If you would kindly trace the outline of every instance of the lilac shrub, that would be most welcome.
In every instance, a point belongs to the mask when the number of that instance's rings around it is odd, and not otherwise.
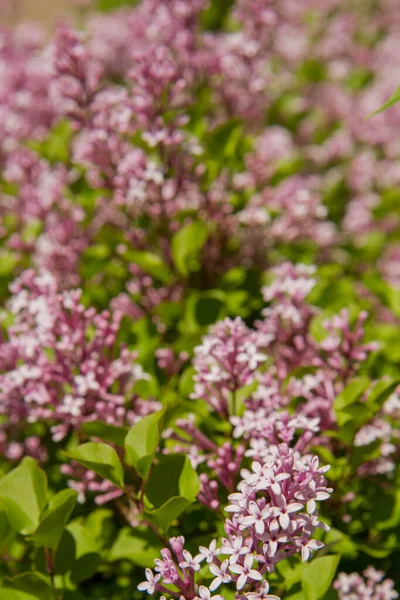
[[[399,103],[378,111],[394,91],[399,77],[399,7],[397,1],[296,0],[87,0],[76,2],[77,27],[59,21],[49,36],[27,23],[0,31],[0,300],[0,599],[80,600],[156,598],[186,600],[393,600],[398,594],[400,386],[399,317]]]

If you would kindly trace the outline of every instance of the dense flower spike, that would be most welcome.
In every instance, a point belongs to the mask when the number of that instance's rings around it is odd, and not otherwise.
[[[204,337],[203,344],[196,349],[196,355],[194,363],[197,373],[195,377],[195,389],[192,398],[205,398],[215,410],[225,416],[229,414],[229,392],[233,395],[242,387],[252,382],[252,376],[259,364],[265,361],[266,356],[258,350],[256,334],[251,332],[239,318],[233,321],[229,319],[215,326],[208,336]]]
[[[319,520],[316,508],[316,501],[326,500],[333,490],[326,487],[323,475],[330,467],[320,467],[318,458],[307,455],[303,457],[295,451],[291,451],[284,443],[278,446],[276,459],[263,464],[256,461],[252,463],[252,470],[239,484],[238,491],[228,497],[232,503],[225,509],[232,514],[232,520],[228,523],[229,538],[221,552],[230,555],[229,561],[232,566],[247,560],[240,555],[253,554],[252,559],[260,563],[261,572],[272,571],[275,563],[297,552],[301,553],[303,561],[307,561],[313,551],[322,547],[323,543],[311,538],[316,528],[329,529],[326,524]],[[251,562],[248,558],[249,565],[245,561],[239,574],[243,576]],[[239,590],[244,578],[237,582]],[[237,571],[236,565],[232,572]]]
[[[251,568],[255,559],[248,553],[249,549],[242,545],[242,538],[237,538],[238,555],[245,556],[243,566],[236,561],[219,560],[218,556],[225,551],[216,548],[216,540],[212,541],[209,548],[199,547],[199,554],[194,557],[184,548],[185,538],[181,536],[177,538],[170,538],[169,543],[170,548],[164,548],[161,552],[162,559],[155,559],[155,575],[151,569],[146,569],[146,580],[138,585],[138,590],[152,595],[157,591],[166,593],[171,597],[178,597],[185,600],[224,600],[224,596],[214,593],[217,588],[223,592],[221,585],[230,583],[236,579],[236,587],[239,592],[244,588],[248,580],[257,586],[257,591],[247,592],[235,597],[239,599],[258,600],[280,600],[275,596],[269,595],[269,585],[260,572]],[[201,564],[205,559],[208,564],[211,573],[214,578],[209,587],[195,584],[195,573],[200,570]],[[174,589],[165,587],[172,584]]]

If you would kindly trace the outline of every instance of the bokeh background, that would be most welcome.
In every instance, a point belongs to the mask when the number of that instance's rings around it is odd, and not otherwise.
[[[3,24],[14,25],[26,21],[32,21],[40,23],[48,29],[51,29],[57,19],[66,18],[70,21],[73,13],[76,9],[77,2],[73,0],[0,0],[0,22]]]

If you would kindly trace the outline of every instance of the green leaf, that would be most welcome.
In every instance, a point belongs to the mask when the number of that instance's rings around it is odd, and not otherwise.
[[[11,531],[9,522],[5,510],[1,510],[1,504],[0,507],[0,551],[2,547],[2,546],[7,538],[10,531]]]
[[[74,522],[67,526],[67,530],[72,534],[75,544],[75,560],[72,567],[71,576],[71,580],[76,583],[90,579],[96,572],[101,560],[97,545],[90,533],[90,532],[82,523]]]
[[[34,459],[26,457],[19,466],[4,476],[0,481],[0,502],[6,513],[11,526],[17,531],[25,535],[33,532],[39,524],[40,516],[46,504],[47,488],[47,479],[45,474],[38,466]]]
[[[396,104],[400,101],[400,87],[398,87],[392,95],[381,107],[370,114],[367,118],[370,118],[386,110]]]
[[[333,547],[332,548],[333,551],[350,558],[356,558],[357,554],[357,545],[352,541],[351,537],[339,530],[332,527],[327,533],[324,539],[325,548]]]
[[[387,538],[380,541],[375,541],[373,544],[369,543],[359,545],[359,548],[368,555],[375,558],[380,559],[384,558],[388,556],[394,551],[398,548],[398,537],[395,533],[391,533]]]
[[[73,567],[75,562],[76,552],[76,543],[72,533],[68,529],[68,524],[62,534],[60,542],[55,553],[54,568],[55,575],[66,575]],[[38,550],[38,555],[41,553]]]
[[[189,397],[194,390],[194,380],[193,378],[196,372],[192,366],[190,366],[185,369],[180,378],[179,383],[179,390],[181,394],[185,397]]]
[[[160,257],[155,253],[144,251],[129,250],[125,255],[126,259],[140,267],[144,272],[164,283],[166,283],[172,278],[172,274],[168,267]]]
[[[200,253],[208,237],[208,233],[206,225],[200,221],[196,221],[185,226],[176,233],[172,239],[172,256],[177,270],[181,275],[186,277],[190,272],[199,270],[200,266],[199,259]]]
[[[299,591],[289,595],[285,596],[285,600],[305,600],[305,598],[303,592]],[[286,585],[286,580],[285,583]]]
[[[203,12],[202,17],[202,24],[205,29],[212,30],[217,30],[223,27],[229,15],[230,10],[233,4],[234,0],[212,0],[208,4],[207,9]]]
[[[122,465],[115,450],[109,445],[101,443],[88,442],[79,446],[65,454],[72,459],[104,478],[110,481],[118,487],[124,488],[124,475]]]
[[[142,418],[132,426],[127,435],[125,441],[125,448],[129,459],[140,475],[144,478],[147,476],[154,458],[159,441],[164,422],[165,411],[163,410]]]
[[[340,555],[330,555],[316,558],[309,563],[308,563],[302,575],[302,589],[306,600],[318,600],[324,596],[329,589],[331,585],[335,575],[340,559]]]
[[[239,119],[232,119],[219,125],[212,132],[207,132],[207,136],[206,140],[209,151],[212,154],[231,158],[235,153],[242,135],[242,125]]]
[[[56,549],[59,543],[66,524],[76,504],[78,496],[77,492],[73,490],[62,490],[52,498],[46,511],[37,529],[32,537],[32,539],[36,546]]]
[[[128,560],[141,567],[144,568],[153,563],[154,559],[159,558],[160,544],[154,533],[149,529],[141,531],[136,527],[134,531],[130,528],[124,527],[120,532],[117,539],[113,545],[107,558],[108,561],[113,562],[121,560]]]
[[[117,445],[117,446],[124,447],[124,441],[128,431],[128,429],[123,427],[119,427],[99,421],[89,421],[91,422],[84,423],[82,427],[82,431],[89,437],[96,437],[100,439]]]
[[[224,299],[217,297],[207,296],[209,297],[200,297],[196,303],[195,308],[195,314],[196,322],[202,327],[210,325],[216,321],[224,304]]]
[[[307,566],[307,563],[300,562],[291,560],[291,558],[282,561],[277,564],[277,570],[279,574],[284,580],[286,589],[290,589],[294,585],[300,582],[304,571]]]
[[[369,408],[377,413],[381,409],[386,400],[394,393],[396,389],[400,384],[400,380],[394,380],[382,380],[376,383],[372,390],[367,397],[366,403]]]
[[[142,399],[148,400],[157,396],[158,390],[158,386],[157,381],[154,376],[149,375],[149,377],[145,379],[143,378],[136,381],[133,387],[134,393],[138,395]]]
[[[187,456],[179,455],[167,455],[162,458],[159,464],[154,467],[152,471],[145,489],[145,501],[146,509],[145,516],[157,525],[162,530],[166,531],[176,518],[193,503],[200,489],[199,479],[190,462]]]
[[[396,287],[390,286],[386,286],[385,292],[385,296],[388,304],[390,308],[398,318],[400,315],[400,289]]]
[[[334,409],[337,413],[351,404],[356,402],[359,400],[370,384],[370,380],[366,377],[359,377],[352,380],[350,384],[337,396],[334,402]]]
[[[10,588],[6,587],[2,587],[0,590],[0,600],[42,600],[41,596],[35,595],[31,593],[19,590],[14,590]],[[50,597],[53,599],[55,596]]]
[[[4,277],[12,275],[18,263],[18,256],[14,253],[10,251],[5,249],[0,249],[0,277]]]
[[[69,158],[69,146],[73,133],[73,129],[70,122],[66,118],[57,122],[45,140],[41,141],[33,141],[28,144],[32,148],[51,163],[62,162],[67,162]]]
[[[49,584],[45,578],[37,573],[33,572],[27,572],[5,581],[5,585],[10,591],[14,589],[16,593],[20,593],[20,592],[28,594],[35,598],[42,600],[54,600],[54,594]],[[21,600],[22,600],[23,596],[21,596]]]
[[[122,7],[127,6],[132,6],[136,4],[137,0],[97,0],[96,4],[98,10],[105,12],[114,11]]]
[[[187,300],[183,318],[180,325],[182,332],[193,333],[197,332],[223,318],[226,314],[225,306],[226,304],[226,293],[220,290],[213,290],[202,293],[196,292],[191,293]]]

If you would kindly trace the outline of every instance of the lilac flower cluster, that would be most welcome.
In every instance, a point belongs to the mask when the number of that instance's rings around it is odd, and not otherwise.
[[[264,289],[264,298],[271,305],[263,311],[264,320],[256,323],[256,330],[249,329],[239,318],[234,321],[227,320],[215,326],[195,351],[195,389],[191,397],[206,399],[212,408],[224,416],[228,415],[228,401],[245,386],[252,386],[245,397],[245,411],[242,417],[231,416],[231,421],[235,428],[233,434],[236,438],[244,436],[260,448],[259,444],[291,442],[298,427],[313,432],[332,427],[335,418],[332,411],[333,400],[369,354],[378,347],[375,343],[363,343],[363,325],[367,315],[361,312],[355,326],[351,328],[349,315],[346,310],[324,322],[326,337],[320,342],[315,341],[310,329],[312,320],[317,314],[317,309],[307,302],[306,298],[316,284],[313,269],[302,265],[295,267],[287,262],[274,270],[275,278],[271,285]],[[307,403],[300,403],[291,417],[285,412],[275,412],[287,407],[292,397],[303,397]],[[315,372],[299,377],[293,374],[293,370],[303,366],[314,366]]]
[[[147,581],[140,584],[138,589],[153,595],[156,591],[191,600],[198,597],[205,600],[223,584],[235,583],[238,599],[259,600],[267,597],[269,587],[264,578],[265,574],[273,571],[278,562],[300,552],[303,561],[307,561],[313,552],[322,547],[323,543],[312,537],[317,527],[326,531],[330,528],[319,519],[315,501],[327,500],[332,490],[326,486],[324,474],[330,467],[320,467],[318,457],[309,455],[302,456],[297,452],[291,451],[285,443],[277,447],[276,458],[265,463],[253,462],[251,471],[242,470],[243,479],[238,483],[238,491],[228,496],[231,503],[225,510],[233,515],[225,521],[226,538],[222,538],[220,546],[215,538],[208,547],[199,547],[199,554],[193,557],[184,547],[184,537],[170,539],[171,551],[167,548],[161,551],[162,560],[156,559],[155,576],[150,569],[146,569]],[[208,589],[201,585],[196,597],[195,573],[199,571],[204,560],[214,578]],[[165,585],[172,584],[179,592],[169,590]]]
[[[205,399],[214,411],[231,422],[233,440],[240,439],[241,443],[235,449],[232,443],[226,442],[219,447],[196,427],[194,416],[176,421],[177,430],[164,432],[166,438],[177,441],[174,451],[187,453],[194,467],[200,470],[201,491],[199,501],[216,511],[220,506],[219,489],[232,491],[244,457],[263,463],[277,460],[280,444],[292,445],[297,458],[313,446],[320,445],[333,449],[330,431],[338,428],[334,400],[359,369],[370,353],[377,349],[377,343],[364,343],[364,325],[367,315],[362,312],[352,327],[347,310],[324,321],[325,338],[318,342],[311,333],[312,320],[319,312],[306,300],[316,283],[315,273],[310,267],[285,264],[275,269],[275,279],[264,291],[264,299],[271,303],[263,312],[264,320],[257,323],[255,329],[249,329],[241,319],[226,320],[214,326],[195,352],[193,363],[195,370],[193,399]],[[359,476],[393,472],[398,445],[398,406],[397,395],[388,399],[379,414],[359,429],[354,441],[356,447],[365,446],[377,440],[381,441],[381,457],[364,462],[358,469]],[[312,370],[303,375],[296,374],[296,369],[304,366]],[[205,463],[212,473],[203,471]],[[294,405],[293,398],[299,399]]]
[[[26,271],[12,285],[13,296],[9,306],[15,322],[8,328],[8,337],[1,342],[0,385],[0,413],[9,417],[5,425],[5,431],[10,441],[18,442],[18,438],[27,423],[41,422],[50,427],[53,440],[60,441],[72,430],[76,430],[85,422],[98,420],[115,425],[131,424],[158,407],[156,402],[141,400],[134,390],[135,383],[148,377],[135,361],[135,354],[117,342],[121,319],[121,313],[99,312],[92,308],[85,308],[80,299],[80,290],[59,292],[55,278],[47,272],[37,275],[32,271]]]
[[[340,599],[359,600],[366,598],[373,600],[393,600],[398,597],[398,593],[394,590],[394,582],[390,579],[384,579],[385,573],[376,569],[370,565],[361,575],[356,572],[348,574],[343,572],[339,574],[333,585],[337,591]]]
[[[318,457],[309,455],[302,456],[297,452],[290,450],[286,444],[280,444],[276,449],[276,457],[263,464],[254,460],[252,468],[238,486],[239,492],[229,495],[232,503],[225,509],[233,514],[231,521],[227,523],[226,529],[230,537],[229,554],[232,548],[243,545],[245,549],[233,552],[230,560],[230,564],[236,564],[240,554],[253,553],[256,560],[262,565],[261,572],[273,571],[275,563],[299,551],[303,561],[307,561],[313,551],[321,548],[323,543],[311,538],[317,527],[326,531],[329,527],[319,520],[315,502],[328,499],[332,489],[327,487],[323,475],[330,466],[320,467]],[[243,579],[236,584],[240,590]],[[234,542],[242,536],[241,544]]]

